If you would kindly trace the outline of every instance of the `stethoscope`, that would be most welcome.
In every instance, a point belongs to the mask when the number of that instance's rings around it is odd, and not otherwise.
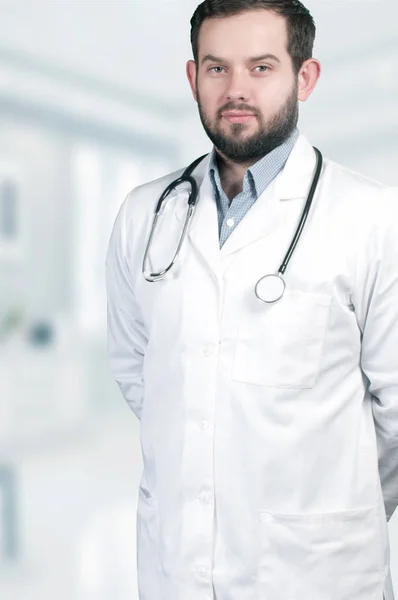
[[[198,186],[196,180],[192,177],[192,173],[197,166],[207,155],[207,154],[195,160],[184,172],[180,177],[171,183],[164,191],[159,200],[155,210],[155,214],[144,256],[142,267],[143,276],[149,282],[155,282],[161,280],[171,269],[177,260],[195,211],[198,199]],[[170,264],[163,270],[157,273],[147,273],[146,268],[149,253],[163,204],[166,198],[182,183],[189,183],[191,187],[189,193],[187,214],[176,252]],[[282,298],[286,288],[286,284],[283,277],[299,240],[306,222],[317,187],[322,169],[323,159],[321,152],[314,147],[317,160],[316,168],[300,221],[290,246],[282,263],[277,273],[265,275],[256,283],[255,292],[258,299],[269,304],[277,302]]]

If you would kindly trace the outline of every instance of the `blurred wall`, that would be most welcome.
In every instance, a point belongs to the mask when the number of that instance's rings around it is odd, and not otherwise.
[[[135,505],[141,466],[138,424],[109,376],[105,352],[106,310],[104,263],[108,239],[117,210],[130,188],[188,164],[211,147],[203,132],[185,75],[185,62],[191,57],[188,22],[197,4],[191,0],[12,0],[0,0],[0,579],[0,597],[9,600],[64,599],[103,600],[136,598]],[[301,106],[300,128],[328,157],[389,184],[398,185],[398,2],[387,0],[308,0],[319,30],[315,54],[323,64],[322,78],[309,101]],[[390,525],[393,576],[398,590],[398,525],[395,515]]]

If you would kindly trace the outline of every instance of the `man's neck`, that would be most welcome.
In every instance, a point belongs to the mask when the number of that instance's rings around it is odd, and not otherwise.
[[[257,162],[258,159],[253,160],[243,164],[238,164],[232,161],[217,151],[217,164],[221,182],[223,189],[230,201],[243,190],[243,180],[248,168]]]

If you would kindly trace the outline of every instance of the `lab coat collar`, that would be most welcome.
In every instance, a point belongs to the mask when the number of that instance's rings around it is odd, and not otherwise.
[[[316,157],[314,149],[304,135],[301,133],[288,158],[284,168],[275,181],[275,194],[280,200],[299,199],[307,196],[316,165]]]
[[[217,206],[209,173],[209,165],[211,157],[211,152],[202,161],[195,170],[193,175],[198,185],[199,191],[199,195],[195,213],[188,231],[188,237],[194,246],[214,275],[218,279],[220,276],[221,263],[219,241]],[[183,224],[187,211],[187,195],[183,191],[179,194],[182,198],[177,198],[175,215],[179,221]],[[188,187],[186,184],[182,184],[181,190]]]
[[[264,237],[283,224],[283,201],[307,198],[316,166],[316,152],[301,133],[289,156],[284,168],[280,173],[260,196],[236,228],[227,239],[221,249],[221,257],[224,258]]]
[[[300,134],[283,170],[260,196],[236,228],[230,235],[220,250],[219,239],[217,207],[209,174],[210,154],[201,162],[194,172],[194,176],[199,186],[199,197],[196,210],[188,235],[191,241],[216,277],[220,277],[221,271],[221,259],[261,238],[278,225],[280,218],[280,201],[305,198],[308,193],[316,165],[316,158],[314,150],[304,135]],[[176,218],[183,223],[186,213],[186,202],[181,200],[176,205]]]

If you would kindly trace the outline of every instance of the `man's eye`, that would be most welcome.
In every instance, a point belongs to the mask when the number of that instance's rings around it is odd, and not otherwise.
[[[214,68],[213,66],[210,70],[210,71],[219,72],[217,73],[221,72],[220,70],[224,69],[222,68],[224,67],[216,66]],[[217,68],[219,71],[215,71]]]
[[[256,67],[256,69],[260,69],[260,72],[266,72],[269,68],[268,66],[264,65],[260,65]]]

